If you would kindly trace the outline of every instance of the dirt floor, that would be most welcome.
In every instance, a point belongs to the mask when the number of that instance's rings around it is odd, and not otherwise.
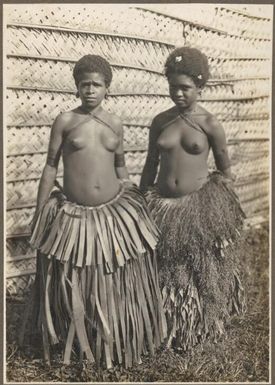
[[[144,357],[143,363],[127,370],[117,366],[111,370],[97,368],[93,366],[88,366],[84,361],[81,365],[76,359],[69,367],[64,367],[61,362],[61,358],[57,353],[50,368],[45,366],[41,354],[41,344],[36,348],[27,345],[19,349],[17,342],[18,331],[24,309],[24,298],[8,298],[6,304],[7,328],[6,373],[7,381],[12,382],[75,382],[81,383],[88,382],[209,382],[232,382],[267,382],[269,373],[269,296],[268,227],[264,226],[260,229],[252,229],[247,232],[243,255],[244,276],[247,295],[247,311],[245,315],[232,318],[231,323],[227,327],[227,336],[214,344],[208,341],[202,346],[197,346],[192,352],[180,354],[170,350],[160,350],[154,358]]]

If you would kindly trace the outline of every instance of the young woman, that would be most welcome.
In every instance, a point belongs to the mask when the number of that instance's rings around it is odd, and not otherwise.
[[[56,118],[51,131],[47,160],[40,182],[31,245],[39,250],[36,283],[36,300],[34,304],[34,316],[38,328],[42,331],[45,359],[50,360],[49,344],[61,344],[64,348],[64,362],[69,364],[74,342],[89,361],[96,361],[110,368],[114,362],[122,363],[127,367],[140,360],[143,352],[153,353],[165,337],[165,320],[158,283],[155,252],[157,233],[149,215],[145,200],[137,188],[129,181],[123,153],[123,131],[121,122],[118,117],[105,111],[101,105],[112,79],[111,67],[103,57],[87,54],[76,63],[73,73],[81,105],[73,110],[62,113]],[[61,155],[64,166],[63,189],[52,192]]]
[[[154,118],[150,129],[148,153],[141,179],[140,186],[142,191],[147,191],[146,195],[151,212],[161,232],[161,236],[158,245],[158,262],[164,307],[168,323],[168,345],[173,343],[184,350],[195,345],[209,335],[216,339],[224,330],[224,322],[230,314],[243,312],[244,292],[237,272],[238,262],[238,241],[244,218],[238,199],[232,189],[230,164],[223,127],[214,116],[197,103],[198,96],[209,77],[209,70],[207,57],[197,49],[186,47],[174,49],[165,63],[165,73],[169,83],[170,96],[175,106],[161,113]],[[210,148],[213,152],[217,170],[209,174],[207,162]],[[160,170],[155,184],[158,166]]]

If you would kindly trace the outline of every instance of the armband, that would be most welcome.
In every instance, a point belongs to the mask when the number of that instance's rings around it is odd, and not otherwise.
[[[125,160],[124,153],[120,154],[115,154],[115,167],[124,167],[125,165]]]
[[[56,163],[56,159],[50,156],[48,156],[46,161],[47,165],[52,166],[50,167],[55,167],[57,162]]]
[[[56,152],[50,149],[48,152],[46,164],[52,167],[57,167],[58,165],[61,151],[59,150],[56,154]]]

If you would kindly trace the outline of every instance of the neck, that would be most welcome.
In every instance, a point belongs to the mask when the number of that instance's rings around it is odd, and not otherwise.
[[[195,103],[194,102],[191,106],[187,107],[185,107],[181,108],[177,106],[178,112],[179,110],[179,114],[184,115],[189,115],[193,113],[194,112],[195,112],[197,104]]]
[[[101,105],[95,106],[97,107],[93,107],[85,106],[81,105],[80,107],[79,105],[79,108],[83,113],[88,114],[94,114],[100,112],[102,109]]]

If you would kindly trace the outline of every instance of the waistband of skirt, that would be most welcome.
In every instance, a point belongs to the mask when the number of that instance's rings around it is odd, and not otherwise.
[[[93,206],[80,204],[69,200],[63,191],[59,190],[54,190],[51,195],[50,198],[57,198],[57,199],[62,205],[68,205],[71,207],[82,209],[91,210],[97,210],[113,204],[119,200],[127,191],[127,189],[131,189],[131,187],[130,187],[126,189],[125,185],[123,181],[119,181],[119,190],[117,194],[111,199],[101,204]]]
[[[217,170],[208,173],[206,181],[197,189],[185,195],[176,197],[170,197],[162,196],[156,183],[148,189],[146,193],[145,194],[146,196],[151,193],[153,192],[163,199],[168,200],[174,201],[179,200],[179,201],[188,197],[192,196],[192,195],[203,191],[207,185],[217,181],[225,183],[232,183],[232,180],[228,178],[221,172]]]

